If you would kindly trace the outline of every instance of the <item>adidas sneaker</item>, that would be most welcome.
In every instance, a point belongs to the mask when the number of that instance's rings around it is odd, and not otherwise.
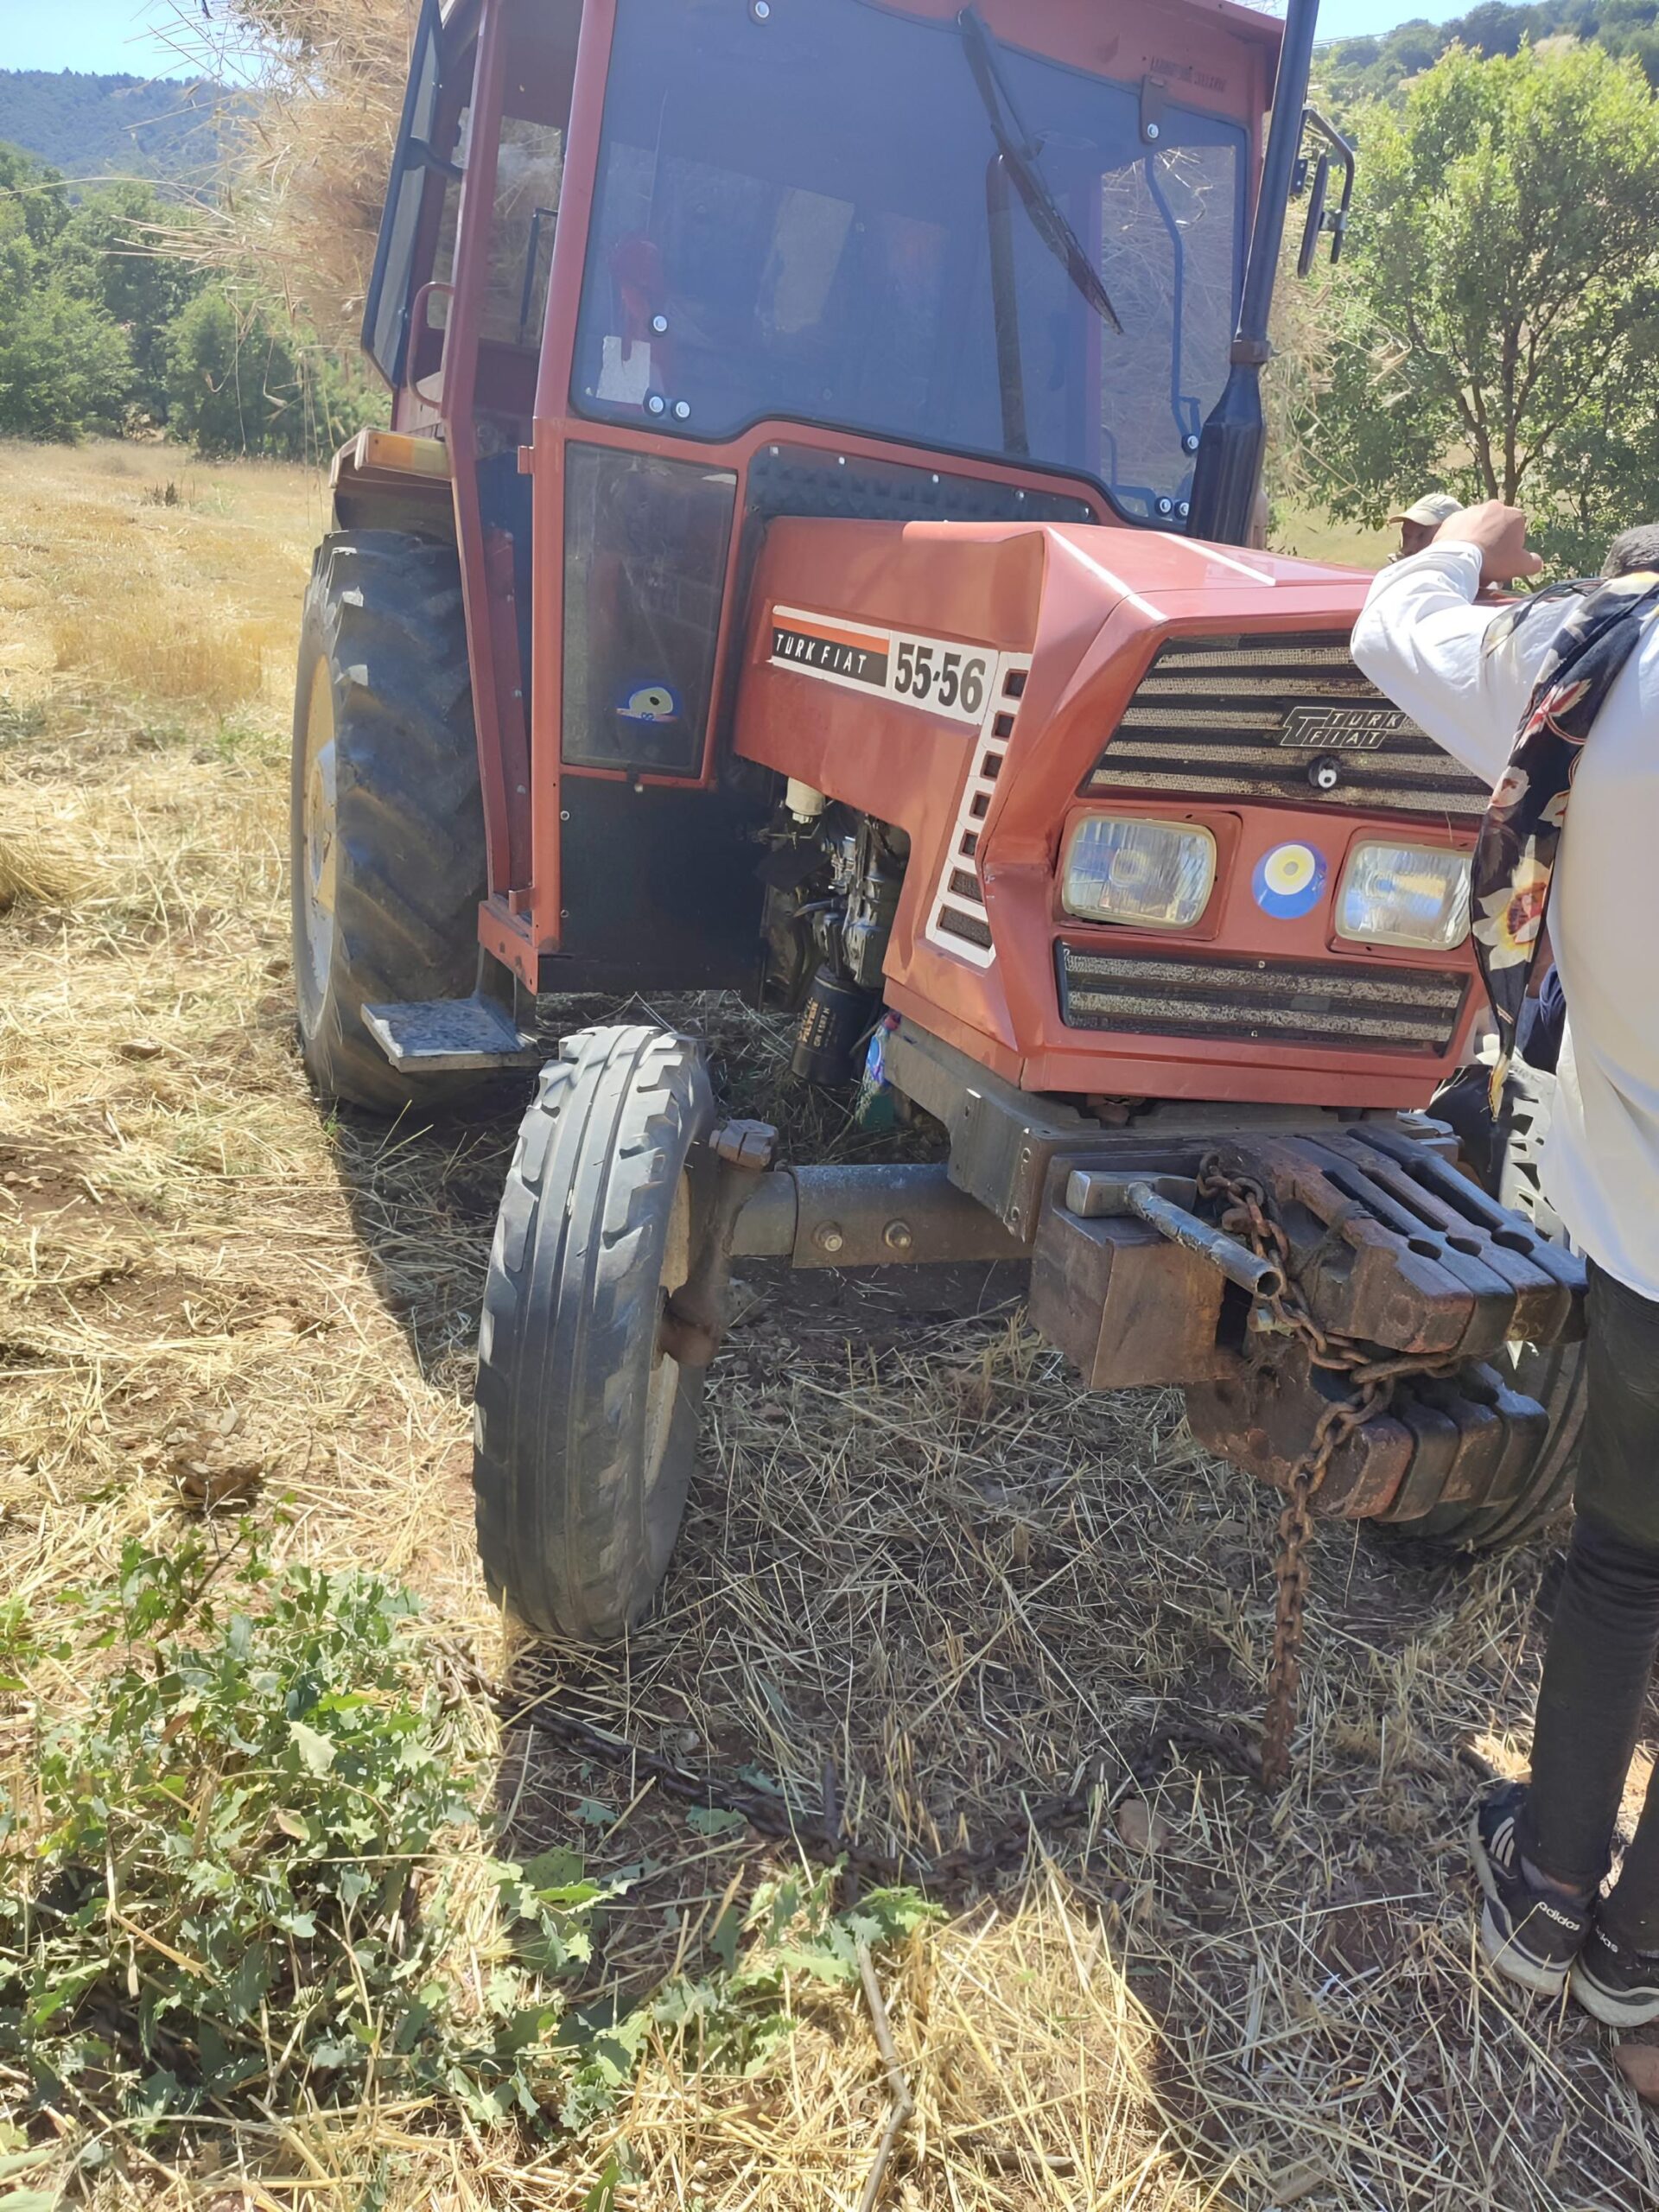
[[[1593,1923],[1571,1973],[1572,1994],[1598,2020],[1615,2027],[1634,2027],[1659,2018],[1659,1955],[1642,1952],[1623,1944],[1597,1921]]]
[[[1533,1883],[1524,1871],[1516,1834],[1516,1819],[1525,1802],[1525,1785],[1513,1782],[1501,1787],[1478,1805],[1471,1823],[1471,1845],[1484,1900],[1481,1921],[1482,1946],[1491,1962],[1503,1975],[1538,1995],[1556,1996],[1566,1985],[1584,1944],[1592,1917],[1588,1906],[1579,1907],[1558,1892]],[[1659,1992],[1656,1992],[1654,2012],[1659,2015]]]

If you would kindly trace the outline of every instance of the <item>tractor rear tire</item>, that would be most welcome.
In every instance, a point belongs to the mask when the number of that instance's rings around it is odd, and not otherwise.
[[[399,1071],[379,1049],[362,1021],[364,1004],[466,997],[474,988],[478,967],[477,908],[486,892],[485,835],[458,559],[452,548],[389,530],[334,534],[318,548],[302,612],[295,716],[291,821],[293,960],[302,1058],[319,1093],[387,1114],[450,1102],[477,1077]]]
[[[635,1026],[594,1028],[564,1039],[524,1120],[502,1201],[481,1313],[475,1413],[474,1487],[479,1548],[491,1588],[530,1629],[594,1644],[615,1641],[634,1627],[648,1610],[670,1563],[694,1466],[704,1373],[664,1353],[658,1338],[666,1297],[687,1279],[701,1206],[692,1155],[715,1122],[714,1096],[699,1047],[668,1032]]]
[[[1520,1493],[1505,1504],[1486,1507],[1453,1504],[1439,1507],[1415,1521],[1378,1525],[1377,1533],[1463,1557],[1529,1541],[1560,1521],[1572,1498],[1586,1401],[1582,1344],[1514,1344],[1497,1360],[1501,1373],[1511,1356],[1514,1368],[1504,1377],[1515,1389],[1541,1404],[1548,1418],[1544,1440]],[[1471,1154],[1488,1155],[1483,1180],[1493,1196],[1529,1219],[1552,1241],[1566,1242],[1565,1232],[1542,1196],[1537,1168],[1554,1097],[1554,1077],[1517,1059],[1508,1073],[1502,1122],[1465,1135],[1490,1140],[1469,1144]],[[1476,1090],[1472,1110],[1488,1113]]]

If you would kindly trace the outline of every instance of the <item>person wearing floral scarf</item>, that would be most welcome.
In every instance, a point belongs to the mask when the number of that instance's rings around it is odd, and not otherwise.
[[[1565,1005],[1554,1115],[1541,1167],[1543,1193],[1587,1262],[1586,1414],[1575,1482],[1575,1522],[1552,1622],[1535,1723],[1530,1783],[1503,1784],[1478,1808],[1471,1825],[1486,1954],[1510,1980],[1546,1996],[1570,1990],[1594,2017],[1621,2028],[1659,2018],[1659,1779],[1654,1780],[1616,1881],[1609,1882],[1615,1826],[1659,1648],[1659,525],[1643,525],[1615,541],[1602,575],[1495,607],[1481,593],[1539,572],[1520,511],[1491,501],[1448,518],[1427,549],[1382,571],[1353,634],[1353,659],[1389,698],[1493,789],[1472,863],[1472,932],[1498,1035],[1491,1094],[1497,1111],[1548,922]]]

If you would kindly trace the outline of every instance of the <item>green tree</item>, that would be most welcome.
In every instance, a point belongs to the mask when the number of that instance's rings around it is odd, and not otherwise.
[[[1614,55],[1632,55],[1640,62],[1650,82],[1659,84],[1659,0],[1532,0],[1517,7],[1501,0],[1484,0],[1465,16],[1437,25],[1421,19],[1399,25],[1385,35],[1330,41],[1315,49],[1315,76],[1322,102],[1343,113],[1366,99],[1398,99],[1403,86],[1455,44],[1484,54],[1515,54],[1525,40],[1535,44],[1561,35],[1597,42]]]
[[[204,454],[264,454],[289,458],[314,457],[336,445],[366,422],[384,418],[384,396],[321,346],[310,342],[280,309],[235,299],[221,287],[211,285],[193,298],[169,328],[167,385],[169,429],[192,440]]]
[[[209,455],[270,452],[291,456],[303,452],[305,442],[304,393],[299,360],[273,322],[257,308],[241,312],[221,288],[204,289],[176,318],[169,331],[168,388],[169,419],[175,429]]]
[[[1659,296],[1659,111],[1639,67],[1591,45],[1486,58],[1454,48],[1411,86],[1399,111],[1374,106],[1363,117],[1365,188],[1348,256],[1328,294],[1333,324],[1328,380],[1302,422],[1310,468],[1333,512],[1376,524],[1393,504],[1441,483],[1466,498],[1498,497],[1534,505],[1547,551],[1580,562],[1612,526],[1645,514],[1655,500],[1651,343]]]
[[[30,246],[37,251],[49,251],[69,219],[69,206],[62,177],[59,172],[17,148],[0,141],[0,200]]]
[[[205,283],[204,271],[187,259],[162,250],[159,241],[181,226],[181,210],[151,185],[126,180],[88,194],[69,214],[54,247],[68,283],[99,304],[127,334],[133,364],[130,402],[158,422],[165,418],[170,327]]]
[[[72,439],[89,428],[119,428],[132,365],[126,338],[101,306],[84,296],[67,276],[58,253],[68,215],[56,174],[7,148],[0,147],[0,433],[38,439]]]
[[[186,255],[161,250],[189,219],[188,210],[147,182],[126,180],[71,200],[59,173],[16,148],[0,143],[0,435],[70,440],[92,429],[119,432],[137,411],[166,423],[207,454],[257,454],[315,458],[383,412],[384,402],[359,369],[320,343],[280,306],[234,293]]]

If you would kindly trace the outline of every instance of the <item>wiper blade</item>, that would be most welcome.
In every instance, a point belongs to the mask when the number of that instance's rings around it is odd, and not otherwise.
[[[1037,234],[1096,312],[1120,335],[1124,328],[1104,286],[1056,195],[1037,164],[1041,145],[1027,132],[999,66],[995,39],[974,5],[963,6],[957,18],[966,56],[1003,162]]]

